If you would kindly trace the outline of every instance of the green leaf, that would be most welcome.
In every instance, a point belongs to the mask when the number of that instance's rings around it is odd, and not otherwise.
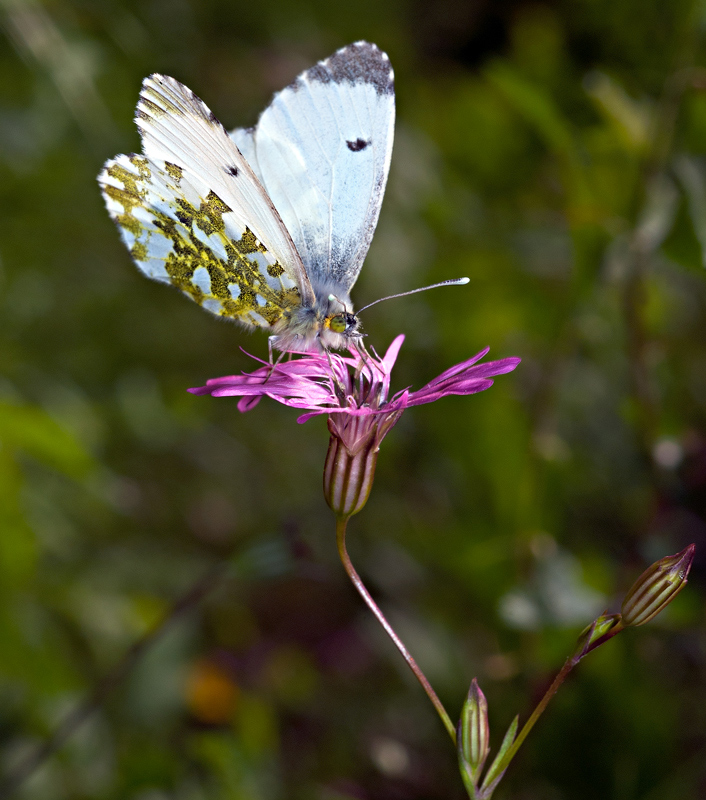
[[[504,756],[513,743],[517,734],[519,721],[519,717],[515,716],[508,729],[505,735],[498,753],[487,772],[482,785],[482,790],[484,790],[484,797],[489,797],[498,782],[504,773],[507,765],[500,772],[498,768]],[[485,793],[488,789],[489,793]]]
[[[76,438],[44,411],[40,408],[32,405],[0,402],[0,444],[12,452],[21,452],[73,478],[82,476],[92,467],[92,458]]]
[[[687,200],[689,214],[692,224],[694,233],[701,247],[702,255],[702,262],[706,267],[706,179],[703,163],[692,157],[682,155],[674,161],[674,171],[682,184]]]
[[[22,477],[19,468],[9,452],[0,447],[0,582],[3,588],[24,584],[33,574],[36,561],[37,550],[35,537],[25,519],[20,503],[20,495],[22,487]]]
[[[575,145],[573,133],[569,125],[548,93],[540,86],[528,80],[506,62],[496,61],[486,70],[486,77],[525,118],[536,129],[550,149],[570,159],[575,158]]]
[[[615,133],[616,138],[627,151],[642,154],[647,152],[653,139],[654,123],[654,108],[649,102],[636,100],[629,96],[622,86],[606,74],[597,70],[589,74],[583,82],[587,93],[595,103],[597,109],[610,125]]]

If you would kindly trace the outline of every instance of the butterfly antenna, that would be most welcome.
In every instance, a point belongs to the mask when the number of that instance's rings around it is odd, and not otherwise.
[[[356,313],[358,315],[363,311],[383,301],[410,295],[438,287],[456,285],[464,285],[469,283],[470,279],[467,277],[463,277],[463,278],[447,280],[427,286],[397,294],[390,295],[376,300],[359,309]]]
[[[340,303],[343,307],[345,313],[349,313],[347,305],[335,295],[331,294],[329,294],[328,299],[330,301],[335,300]]]

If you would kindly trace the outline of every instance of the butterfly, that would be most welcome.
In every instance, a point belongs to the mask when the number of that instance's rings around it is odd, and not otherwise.
[[[202,100],[176,79],[154,73],[143,82],[135,118],[142,140],[142,154],[120,155],[107,162],[98,179],[106,206],[138,268],[151,279],[173,285],[211,313],[271,333],[270,345],[282,351],[318,351],[348,347],[361,338],[359,318],[353,312],[349,294],[358,276],[376,228],[390,166],[395,122],[394,77],[388,56],[374,45],[361,41],[343,48],[304,72],[274,96],[254,127],[228,132]]]

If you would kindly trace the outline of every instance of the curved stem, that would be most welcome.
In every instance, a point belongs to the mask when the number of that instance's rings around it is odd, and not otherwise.
[[[530,716],[510,748],[507,751],[502,759],[495,768],[496,774],[501,775],[505,770],[512,760],[531,730],[534,726],[552,698],[557,692],[571,670],[575,666],[577,661],[570,658],[565,663],[544,695],[539,703]]]
[[[387,634],[392,640],[423,688],[436,710],[452,740],[456,745],[456,730],[446,710],[426,677],[404,644],[397,635],[371,596],[353,565],[348,554],[346,543],[347,517],[345,518],[337,518],[336,528],[338,551],[344,568],[355,588],[378,620]]]
[[[499,762],[492,766],[493,775],[498,776],[494,779],[492,789],[496,785],[502,775],[507,768],[533,727],[571,671],[587,653],[599,646],[612,637],[623,630],[622,622],[618,622],[610,631],[594,641],[591,645],[567,658],[561,669],[524,725],[517,737]],[[482,788],[486,789],[491,788],[487,786],[487,776]]]

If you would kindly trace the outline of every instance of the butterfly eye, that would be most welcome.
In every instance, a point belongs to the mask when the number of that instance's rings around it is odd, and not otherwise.
[[[336,333],[344,333],[349,325],[348,318],[351,315],[345,314],[338,314],[330,318],[329,325],[330,330]]]

